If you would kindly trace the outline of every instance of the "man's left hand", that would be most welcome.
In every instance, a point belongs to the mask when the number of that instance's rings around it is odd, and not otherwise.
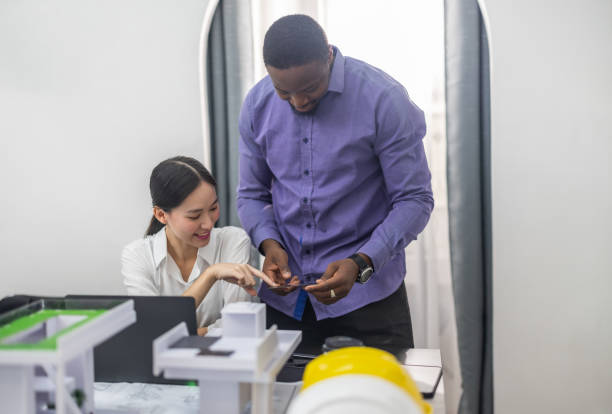
[[[349,259],[342,259],[329,264],[324,274],[317,280],[315,285],[308,286],[303,289],[310,293],[320,302],[327,305],[332,304],[344,297],[348,295],[354,284],[358,274],[359,268],[353,260]]]

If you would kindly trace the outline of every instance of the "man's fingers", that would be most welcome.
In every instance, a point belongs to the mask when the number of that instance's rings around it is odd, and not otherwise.
[[[271,286],[278,286],[278,283],[274,281],[274,280],[264,273],[251,266],[247,264],[248,267],[252,274],[256,275],[266,283]]]
[[[270,288],[273,292],[281,296],[284,296],[292,292],[298,288],[294,287],[290,287],[285,285],[285,286]]]
[[[295,276],[292,276],[290,280],[287,282],[287,286],[296,286],[300,284],[300,282],[299,277],[294,275]]]
[[[323,280],[319,279],[316,284],[307,286],[303,289],[310,293],[321,292],[328,292],[332,289],[337,289],[343,285],[343,281],[332,278],[331,279]]]
[[[308,292],[310,293],[318,299],[324,300],[328,299],[341,298],[346,296],[349,292],[346,288],[342,287],[341,287],[336,288],[331,288],[320,291],[318,291]],[[334,291],[334,297],[332,298],[331,291],[333,289]]]
[[[343,297],[337,296],[333,298],[332,299],[329,294],[324,296],[323,295],[315,296],[315,299],[321,303],[325,304],[326,305],[332,304],[336,302],[342,298]]]
[[[313,293],[332,289],[336,287],[342,283],[335,279],[336,272],[338,267],[330,264],[320,278],[316,280],[316,284],[305,288],[309,292]]]
[[[263,273],[272,281],[278,285],[279,284],[284,284],[285,280],[280,275],[278,271],[271,271],[267,269],[264,269]]]
[[[286,280],[290,279],[292,275],[290,269],[287,267],[281,267],[281,276]]]
[[[263,268],[264,272],[277,284],[284,284],[286,280],[291,279],[291,271],[288,266],[286,262],[286,258],[284,259],[277,257],[266,257]]]
[[[327,305],[332,304],[347,296],[352,288],[354,283],[354,275],[352,275],[352,270],[348,269],[346,265],[346,260],[341,260],[330,264],[323,275],[317,280],[315,285],[305,287],[305,290],[310,294],[318,301]]]
[[[329,279],[333,277],[337,270],[337,266],[334,266],[330,265],[317,281],[317,282],[320,280],[324,281]]]

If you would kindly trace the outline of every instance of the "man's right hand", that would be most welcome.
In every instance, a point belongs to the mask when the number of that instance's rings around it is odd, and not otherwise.
[[[288,257],[286,252],[280,244],[275,239],[265,239],[261,245],[261,249],[265,255],[265,259],[263,264],[262,271],[280,286],[288,285],[288,287],[284,288],[279,288],[272,290],[276,293],[283,296],[295,290],[297,287],[290,287],[287,283],[295,283],[297,279],[297,276],[292,277],[291,271],[288,265]]]

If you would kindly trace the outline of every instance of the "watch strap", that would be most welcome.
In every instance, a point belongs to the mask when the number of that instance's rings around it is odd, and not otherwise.
[[[358,254],[356,253],[348,257],[352,260],[358,265],[359,269],[359,273],[363,272],[366,268],[370,267],[366,261]]]

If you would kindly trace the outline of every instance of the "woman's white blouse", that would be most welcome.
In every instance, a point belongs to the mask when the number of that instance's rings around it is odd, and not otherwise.
[[[123,249],[121,262],[123,279],[128,295],[152,295],[175,296],[181,295],[202,273],[208,267],[217,263],[250,263],[251,242],[247,234],[242,228],[228,226],[212,229],[209,244],[199,249],[194,266],[187,282],[183,280],[179,268],[167,250],[167,241],[164,227],[155,234],[132,242]],[[198,326],[220,327],[221,310],[226,303],[244,301],[252,301],[252,297],[243,289],[236,285],[223,281],[218,281],[212,287],[196,311]]]

